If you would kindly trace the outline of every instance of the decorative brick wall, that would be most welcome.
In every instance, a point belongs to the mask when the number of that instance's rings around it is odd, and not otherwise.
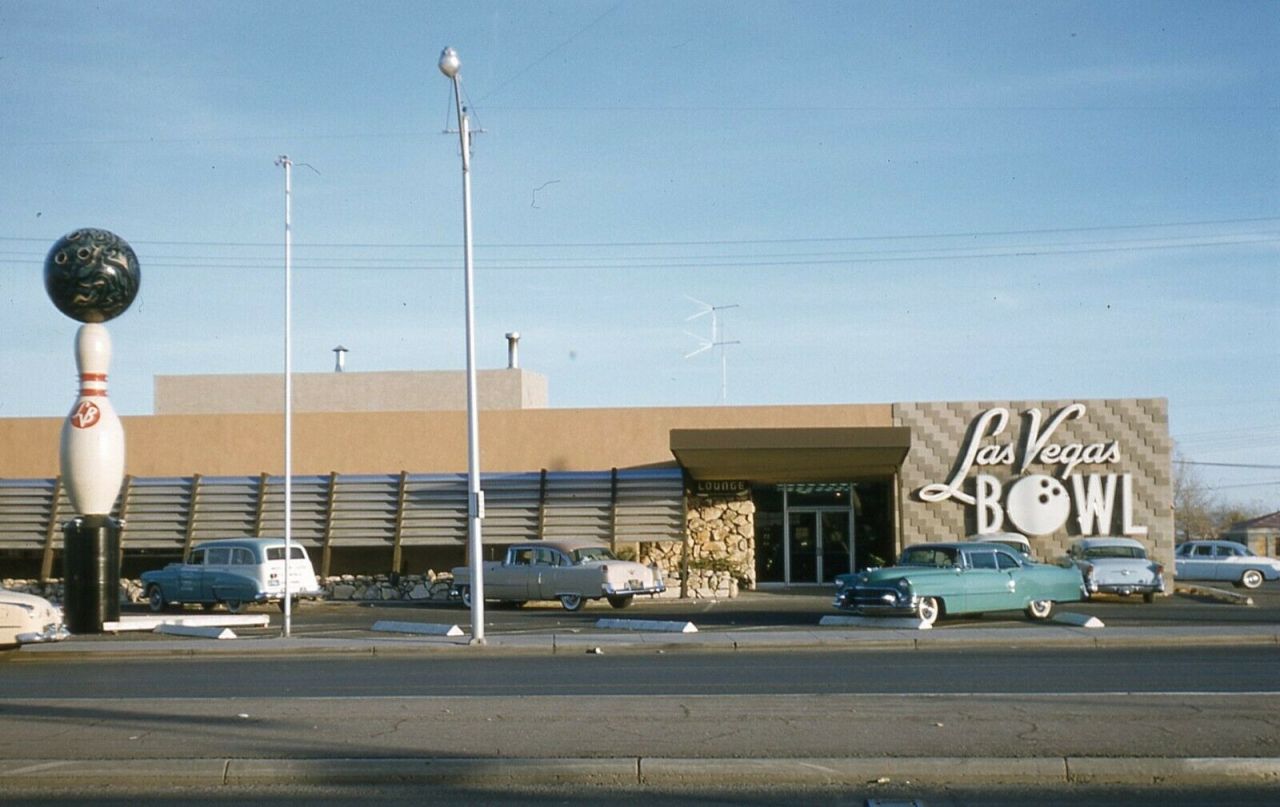
[[[1131,524],[1147,527],[1147,535],[1136,535],[1169,570],[1173,570],[1173,531],[1170,441],[1166,399],[1126,399],[1069,401],[998,401],[895,404],[893,424],[912,429],[912,446],[900,474],[902,510],[901,540],[904,545],[925,540],[957,540],[977,531],[976,507],[955,499],[930,502],[921,499],[921,488],[950,482],[961,466],[964,451],[983,413],[996,407],[1008,410],[1008,423],[999,435],[981,435],[980,446],[988,447],[985,459],[993,464],[970,467],[960,488],[966,495],[975,496],[977,474],[994,476],[1003,489],[1000,504],[1008,509],[1004,497],[1019,478],[1039,474],[1059,480],[1070,495],[1074,487],[1062,463],[1042,463],[1035,457],[1021,474],[1017,468],[1027,448],[1033,410],[1040,412],[1039,434],[1043,435],[1055,415],[1075,403],[1085,406],[1079,417],[1063,420],[1047,439],[1046,444],[1096,446],[1089,458],[1103,461],[1077,464],[1069,475],[1128,475],[1132,486]],[[1064,526],[1048,535],[1028,535],[1037,558],[1051,561],[1061,557],[1080,533],[1075,496]],[[1115,509],[1107,533],[1121,533],[1121,480],[1117,480]],[[1008,464],[996,461],[1000,446],[1008,445]],[[1003,530],[1018,532],[1005,512]]]

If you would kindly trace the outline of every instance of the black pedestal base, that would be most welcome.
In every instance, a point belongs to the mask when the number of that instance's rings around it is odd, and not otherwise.
[[[103,622],[119,620],[120,558],[120,522],[108,516],[84,516],[70,521],[64,526],[63,579],[64,584],[63,603],[64,619],[67,629],[74,634],[98,634],[103,632]]]

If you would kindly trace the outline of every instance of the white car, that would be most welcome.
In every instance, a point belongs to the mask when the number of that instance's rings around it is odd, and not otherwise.
[[[1080,570],[1084,578],[1087,594],[1108,593],[1124,596],[1141,593],[1145,602],[1152,603],[1156,594],[1165,592],[1164,567],[1148,557],[1146,548],[1141,542],[1131,538],[1107,536],[1077,540],[1070,548],[1068,556]]]
[[[1245,589],[1255,589],[1261,586],[1264,580],[1280,580],[1280,560],[1257,555],[1241,544],[1229,541],[1188,541],[1178,546],[1175,552],[1175,575],[1176,579],[1230,582]]]
[[[0,589],[0,648],[30,643],[57,641],[67,638],[68,634],[63,622],[62,610],[44,598],[34,595]]]
[[[665,591],[664,575],[659,568],[617,558],[609,548],[593,540],[560,539],[509,546],[504,561],[484,563],[482,569],[485,598],[515,604],[539,600],[558,600],[566,611],[579,611],[588,600],[605,598],[614,609],[628,607],[636,595],[655,595]],[[469,567],[453,568],[453,581],[450,596],[469,608],[472,603]]]
[[[1029,540],[1023,534],[1010,532],[980,533],[967,536],[967,541],[1001,544],[1012,549],[1025,559],[1031,559],[1031,548]]]

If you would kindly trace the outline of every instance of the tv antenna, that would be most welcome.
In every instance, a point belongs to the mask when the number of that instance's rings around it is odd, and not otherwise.
[[[702,310],[686,318],[686,322],[710,315],[710,338],[708,339],[686,331],[687,335],[699,341],[699,346],[683,356],[687,359],[715,348],[719,348],[721,372],[720,404],[727,404],[727,369],[726,346],[740,344],[740,340],[726,340],[723,336],[723,326],[721,322],[719,312],[727,309],[738,308],[738,304],[713,305],[687,295],[687,299],[697,304]]]

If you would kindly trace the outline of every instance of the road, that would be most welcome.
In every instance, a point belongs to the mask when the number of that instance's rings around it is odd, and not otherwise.
[[[297,757],[617,757],[1040,756],[1280,756],[1280,647],[1259,645],[1238,647],[1001,650],[658,652],[647,654],[471,657],[150,659],[145,661],[56,659],[0,665],[0,758]]]

